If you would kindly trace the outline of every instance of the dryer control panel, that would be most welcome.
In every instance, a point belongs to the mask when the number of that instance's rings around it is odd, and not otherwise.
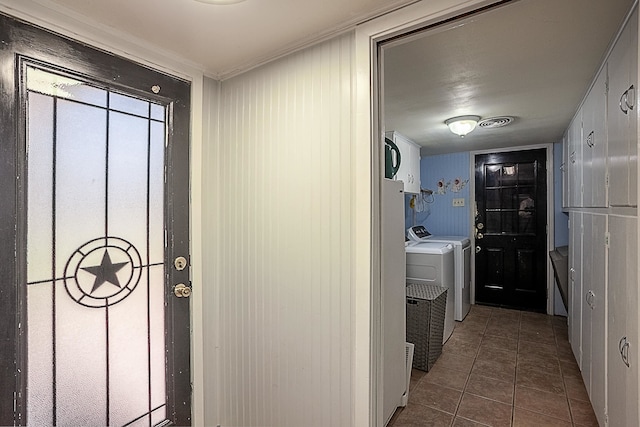
[[[417,226],[414,226],[407,229],[407,236],[409,240],[417,242],[424,242],[428,240],[431,236],[431,235],[425,227],[421,225]]]

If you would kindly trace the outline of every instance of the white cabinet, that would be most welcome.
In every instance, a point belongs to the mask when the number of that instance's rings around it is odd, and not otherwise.
[[[606,93],[606,82],[607,78],[606,67],[604,67],[596,79],[583,104],[582,111],[582,180],[583,187],[582,196],[582,207],[607,207],[607,188],[606,181],[607,169],[606,165],[607,155],[607,140],[606,117],[607,100]]]
[[[584,213],[582,218],[583,230],[582,253],[583,260],[581,276],[582,280],[581,343],[581,370],[585,386],[589,394],[594,411],[601,425],[605,425],[606,355],[606,315],[607,311],[606,302],[606,262],[607,256],[605,238],[606,240],[607,215],[599,214]]]
[[[574,355],[579,366],[581,366],[582,314],[582,255],[583,215],[581,212],[571,211],[569,219],[569,235],[570,237],[568,266],[569,268],[569,306],[568,315],[569,339]]]
[[[399,148],[401,155],[400,167],[394,178],[396,180],[403,181],[405,193],[420,193],[420,146],[406,137],[396,131],[389,131],[384,135],[393,141]]]
[[[583,149],[582,145],[582,109],[580,109],[571,123],[567,134],[569,158],[568,165],[569,181],[570,179],[569,190],[569,207],[583,207],[583,186],[582,175],[583,171],[582,162],[582,153]]]
[[[638,315],[638,287],[637,217],[610,215],[608,225],[610,238],[608,256],[608,290],[607,362],[608,426],[640,426],[638,385],[640,381],[638,373],[639,354]]]
[[[568,168],[569,157],[568,138],[568,131],[563,135],[562,146],[563,151],[562,154],[562,161],[560,167],[561,174],[562,178],[562,208],[565,209],[569,207],[569,186],[570,184]]]
[[[402,188],[402,183],[384,179],[382,183],[381,202],[382,210],[381,257],[382,261],[381,306],[382,351],[383,391],[383,412],[385,423],[392,417],[397,407],[402,406],[407,384],[405,339],[406,335],[406,317],[405,274],[406,268],[404,238],[405,233],[404,222],[404,196]]]
[[[599,424],[603,426],[639,426],[640,343],[638,306],[640,290],[638,283],[637,208],[637,191],[638,107],[637,102],[638,68],[638,13],[636,7],[564,137],[563,169],[563,206],[569,209],[569,306],[568,313],[569,339]]]
[[[638,44],[637,28],[638,24],[638,14],[636,9],[620,36],[611,53],[608,60],[609,86],[607,116],[609,163],[609,205],[614,206],[637,206],[637,122],[638,108],[637,104]]]

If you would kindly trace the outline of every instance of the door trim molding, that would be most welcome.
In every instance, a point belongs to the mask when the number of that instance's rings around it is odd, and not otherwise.
[[[554,192],[553,143],[547,143],[545,144],[535,144],[531,145],[484,150],[477,150],[469,152],[470,177],[475,177],[475,156],[481,154],[500,153],[539,149],[546,149],[547,193],[547,238],[546,253],[554,249],[554,218]],[[555,282],[550,258],[546,255],[547,298],[547,314],[554,315]],[[474,227],[475,187],[475,178],[470,180],[470,188],[469,219],[470,217],[469,230],[472,247],[475,247]],[[475,251],[472,251],[471,266],[471,303],[475,305]]]
[[[354,339],[352,345],[354,355],[351,373],[353,405],[352,414],[353,426],[376,426],[382,424],[381,392],[383,388],[379,382],[381,365],[380,348],[382,339],[380,327],[380,305],[381,267],[379,262],[374,261],[380,257],[380,216],[379,195],[380,155],[382,148],[384,119],[381,104],[381,77],[378,68],[381,55],[379,44],[417,29],[424,28],[491,5],[500,3],[504,0],[435,0],[428,2],[421,1],[357,26],[355,33],[354,66],[353,77],[356,89],[354,93],[353,158],[352,167],[354,184],[352,188],[354,212],[353,219],[354,264],[352,268],[353,316]]]

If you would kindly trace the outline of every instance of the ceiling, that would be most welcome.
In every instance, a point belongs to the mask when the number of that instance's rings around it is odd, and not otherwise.
[[[192,0],[30,0],[46,7],[57,10],[68,16],[85,21],[158,47],[164,51],[197,66],[213,77],[221,78],[251,67],[311,42],[352,27],[356,24],[419,0],[247,0],[241,3],[228,5],[211,5]],[[19,2],[25,0],[0,0],[0,2]]]
[[[386,130],[396,130],[421,145],[423,155],[559,142],[634,0],[513,0],[500,6],[390,42],[383,49],[384,65],[383,116]],[[249,0],[238,4],[219,6],[204,4],[193,0],[28,0],[107,30],[130,37],[132,41],[156,46],[166,53],[198,67],[212,77],[225,78],[297,48],[352,27],[358,23],[417,1],[411,0]],[[484,119],[497,116],[515,116],[515,121],[507,127],[495,129],[477,129],[462,139],[449,132],[443,121],[458,115],[477,115]],[[24,0],[0,0],[4,3]]]
[[[386,130],[396,130],[421,145],[422,155],[500,148],[559,141],[587,91],[633,1],[627,0],[517,0],[475,15],[395,41],[384,48],[384,122]],[[483,119],[499,116],[515,116],[515,121],[508,126],[494,129],[478,128],[463,138],[451,133],[444,123],[446,119],[463,115],[477,115]]]

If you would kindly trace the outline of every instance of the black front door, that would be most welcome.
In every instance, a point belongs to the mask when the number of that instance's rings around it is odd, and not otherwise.
[[[476,232],[476,302],[509,307],[540,311],[546,311],[547,290],[546,257],[546,220],[547,216],[546,189],[546,149],[539,149],[504,153],[477,155],[475,161],[475,175],[477,211],[475,220]]]
[[[0,425],[148,426],[191,423],[189,280],[189,124],[190,84],[0,14],[1,107],[0,112],[0,276]],[[175,285],[182,283],[188,290],[174,293]]]

